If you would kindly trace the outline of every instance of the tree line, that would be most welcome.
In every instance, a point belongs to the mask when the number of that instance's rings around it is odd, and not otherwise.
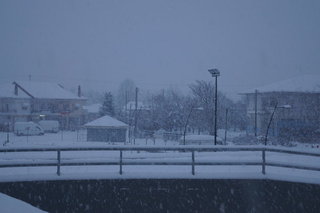
[[[138,99],[137,110],[135,101],[136,97],[136,86],[132,80],[126,80],[120,84],[117,95],[113,95],[110,91],[105,92],[100,113],[101,116],[108,115],[115,117],[131,126],[136,125],[139,132],[154,132],[161,129],[168,132],[176,132],[181,133],[186,127],[188,132],[192,132],[196,134],[204,133],[213,135],[214,131],[214,95],[215,85],[209,81],[197,81],[190,85],[188,94],[184,94],[174,89],[163,89],[158,92],[149,93],[142,95],[138,95]],[[218,92],[218,114],[217,119],[218,129],[225,128],[227,122],[229,128],[244,130],[246,127],[246,115],[245,106],[243,101],[234,102],[221,92]],[[225,113],[228,109],[228,114]]]

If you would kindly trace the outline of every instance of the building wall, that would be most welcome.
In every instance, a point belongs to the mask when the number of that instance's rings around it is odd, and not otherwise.
[[[81,109],[85,102],[85,100],[67,99],[33,99],[32,102],[32,112],[45,112],[56,113],[67,112],[71,112]]]
[[[31,104],[31,100],[27,98],[0,98],[0,131],[5,131],[12,130],[14,122],[19,121],[26,121],[30,120]]]
[[[315,130],[320,128],[319,124],[320,122],[320,93],[310,93],[276,92],[270,93],[258,93],[257,104],[257,129],[259,135],[264,135],[266,131],[267,126],[276,103],[280,106],[285,105],[291,105],[290,109],[277,108],[269,131],[270,135],[279,136],[285,136],[284,132],[288,132],[291,136],[294,131],[295,135],[301,134],[306,138]],[[254,134],[255,101],[255,93],[247,94],[247,114],[249,122],[248,125],[248,132]]]
[[[0,98],[0,112],[3,113],[13,113],[26,114],[31,112],[31,101],[30,99],[26,99],[18,98],[20,99],[14,98]]]
[[[44,99],[18,98],[0,98],[0,130],[7,130],[8,122],[11,130],[16,121],[33,121],[37,122],[42,119],[51,120],[55,120],[59,121],[62,128],[65,129],[77,129],[86,122],[84,120],[85,111],[81,109],[86,100],[76,100]],[[42,116],[40,119],[40,115]]]
[[[87,128],[87,141],[94,141],[113,142],[125,142],[126,140],[126,135],[127,129],[125,128]]]

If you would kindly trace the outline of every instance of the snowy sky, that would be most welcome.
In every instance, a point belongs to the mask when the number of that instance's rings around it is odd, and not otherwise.
[[[0,81],[27,80],[30,73],[33,80],[49,81],[67,84],[73,87],[80,83],[87,89],[108,89],[115,90],[120,82],[126,78],[133,79],[140,88],[155,89],[172,86],[184,89],[196,79],[201,80],[211,79],[207,69],[218,68],[221,72],[219,79],[220,90],[233,94],[245,89],[251,88],[303,74],[318,74],[320,69],[320,0],[267,0],[263,1],[249,0],[220,0],[157,0],[110,0],[106,1],[60,0],[51,1],[35,0],[0,0]]]

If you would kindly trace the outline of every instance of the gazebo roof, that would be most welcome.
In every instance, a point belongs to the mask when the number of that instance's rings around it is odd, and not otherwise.
[[[128,127],[128,125],[110,116],[106,115],[106,116],[101,117],[88,123],[83,126],[87,127]]]

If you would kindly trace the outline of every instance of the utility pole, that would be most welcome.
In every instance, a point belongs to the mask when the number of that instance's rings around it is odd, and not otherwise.
[[[129,128],[129,134],[128,132],[129,136],[129,142],[131,145],[132,139],[132,108],[131,104],[130,104],[128,116]]]
[[[254,120],[255,124],[254,125],[254,132],[256,137],[257,135],[257,108],[258,94],[258,90],[255,90],[255,113],[254,117],[255,115]]]
[[[228,110],[229,112],[228,108],[226,108],[225,121],[225,137],[224,142],[226,146],[227,137],[227,133],[228,123]]]
[[[127,124],[129,119],[128,118],[128,111],[127,107],[128,101],[128,92],[126,89],[125,94],[125,112],[126,120]]]
[[[215,76],[215,120],[214,125],[215,123],[214,128],[214,143],[216,146],[217,142],[217,76]]]
[[[278,103],[275,104],[275,105],[269,121],[266,132],[264,145],[266,146],[267,145],[268,135],[269,129],[271,125],[275,112],[278,107]]]
[[[134,131],[134,143],[135,145],[135,141],[137,133],[137,123],[138,107],[138,89],[136,86],[135,95],[135,116]]]
[[[126,89],[125,94],[125,115],[126,123],[129,124],[129,115],[127,107],[128,101],[128,92]],[[130,141],[130,125],[129,128],[129,134],[128,132],[129,136],[129,143]]]
[[[275,105],[269,121],[266,132],[264,144],[265,146],[267,145],[268,135],[268,134],[273,118],[276,111],[276,109],[280,108],[285,109],[290,109],[293,107],[290,105],[286,105],[278,106],[278,103],[275,104]]]
[[[8,121],[7,126],[7,137],[5,143],[2,145],[5,146],[8,142],[9,144],[9,137],[10,125]]]

